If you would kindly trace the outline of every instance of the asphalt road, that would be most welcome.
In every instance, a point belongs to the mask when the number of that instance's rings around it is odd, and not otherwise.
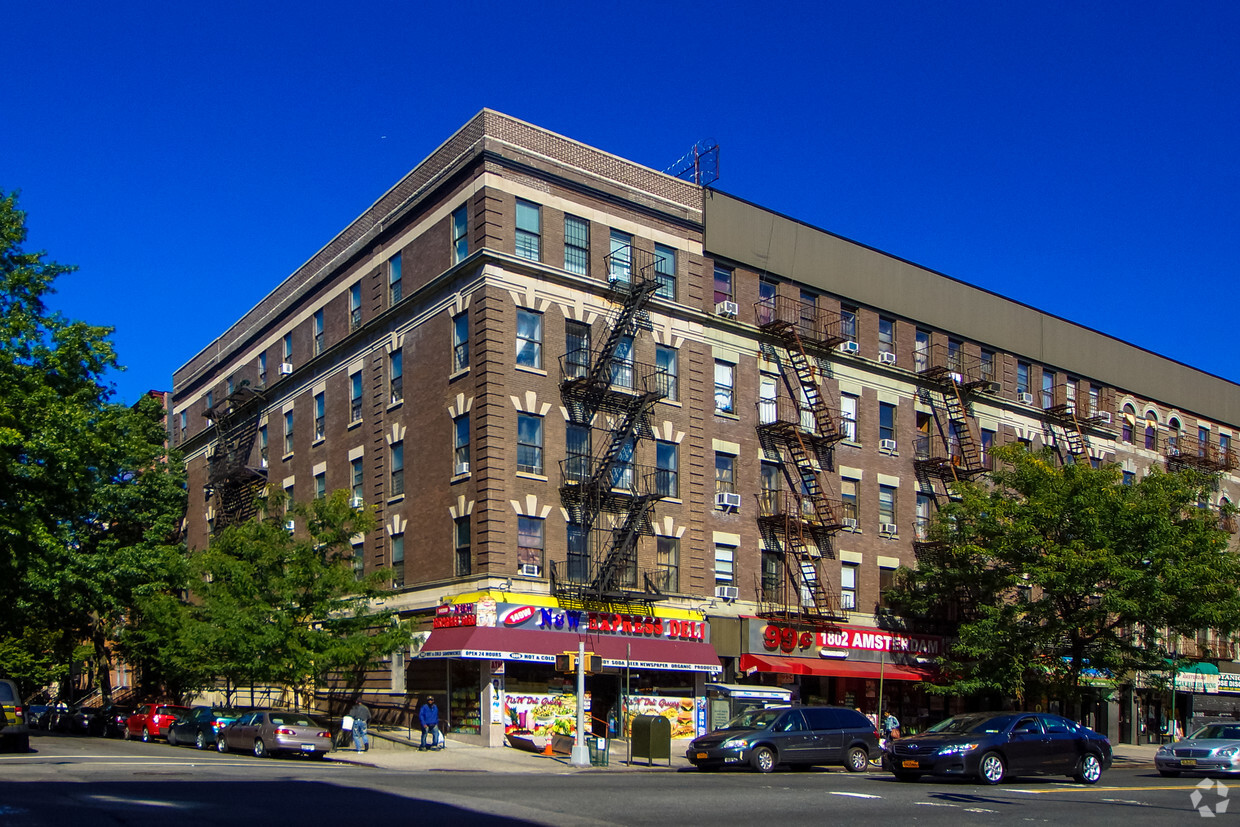
[[[542,774],[505,774],[464,771],[401,772],[304,758],[261,759],[134,742],[42,734],[32,738],[31,754],[0,754],[0,825],[109,825],[177,827],[230,823],[277,825],[520,825],[770,825],[821,824],[825,822],[950,825],[984,824],[999,819],[1039,823],[1122,825],[1190,823],[1201,818],[1189,797],[1199,791],[1201,806],[1213,808],[1228,801],[1211,782],[1211,790],[1198,790],[1199,779],[1163,779],[1150,769],[1112,769],[1097,786],[1087,787],[1059,779],[1022,779],[995,787],[959,782],[900,783],[882,773],[852,775],[838,770],[760,774],[748,772],[615,772],[587,770]],[[1235,813],[1221,813],[1221,818],[1240,818],[1240,802]]]

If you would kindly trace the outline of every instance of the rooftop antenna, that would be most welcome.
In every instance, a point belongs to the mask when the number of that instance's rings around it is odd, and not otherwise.
[[[719,144],[712,139],[704,139],[693,146],[691,150],[664,171],[665,173],[684,180],[691,181],[700,186],[709,186],[719,178]]]

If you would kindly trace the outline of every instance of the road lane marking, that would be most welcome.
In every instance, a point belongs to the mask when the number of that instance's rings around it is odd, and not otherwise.
[[[922,806],[943,807],[954,808],[959,806],[959,805],[942,802],[936,802],[921,801],[913,803],[916,805]]]
[[[1068,785],[1051,789],[1037,789],[1003,788],[1004,792],[1027,794],[1040,794],[1059,793],[1070,790],[1081,792],[1116,792],[1141,791],[1192,790],[1196,786],[1174,785],[1161,785],[1122,787],[1104,787],[1081,785],[1074,786]]]
[[[851,792],[837,791],[830,791],[831,795],[847,797],[851,797],[865,799],[881,799],[883,796],[868,794]]]
[[[118,804],[181,809],[187,809],[199,806],[194,802],[178,802],[148,799],[134,799],[105,795],[85,795],[83,799],[109,804]]]
[[[1132,805],[1149,806],[1147,802],[1132,800],[1113,798],[1105,798],[1101,801],[1109,803],[1120,803]]]

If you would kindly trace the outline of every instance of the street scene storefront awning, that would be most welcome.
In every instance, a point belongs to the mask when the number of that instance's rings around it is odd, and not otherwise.
[[[721,671],[720,661],[712,645],[704,642],[611,636],[606,634],[577,633],[474,626],[434,629],[418,657],[427,658],[463,658],[552,663],[557,655],[577,650],[579,641],[585,643],[585,650],[600,656],[605,667],[640,669],[677,670],[712,673]]]
[[[804,658],[746,654],[739,659],[740,670],[747,675],[759,672],[853,678],[918,681],[929,680],[933,677],[930,670],[890,663],[874,662],[820,661]]]

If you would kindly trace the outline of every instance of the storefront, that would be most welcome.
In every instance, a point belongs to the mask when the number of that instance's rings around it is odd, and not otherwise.
[[[865,714],[877,717],[884,708],[894,713],[908,731],[917,731],[958,711],[948,699],[925,693],[924,682],[933,679],[932,663],[942,651],[943,639],[938,636],[911,634],[857,626],[822,627],[752,618],[743,618],[741,639],[742,651],[737,663],[737,677],[792,690],[794,699],[806,704],[830,704],[858,708]]]
[[[577,652],[579,643],[600,660],[601,670],[586,677],[588,727],[596,734],[620,733],[635,714],[659,714],[671,720],[674,738],[692,737],[704,731],[706,720],[705,683],[722,668],[710,640],[709,624],[697,613],[669,610],[630,614],[562,608],[552,599],[532,596],[529,602],[496,602],[487,592],[463,596],[438,608],[430,635],[411,666],[411,690],[446,696],[446,729],[454,738],[494,746],[502,745],[505,734],[539,737],[574,734],[576,677],[556,670],[556,656]]]

